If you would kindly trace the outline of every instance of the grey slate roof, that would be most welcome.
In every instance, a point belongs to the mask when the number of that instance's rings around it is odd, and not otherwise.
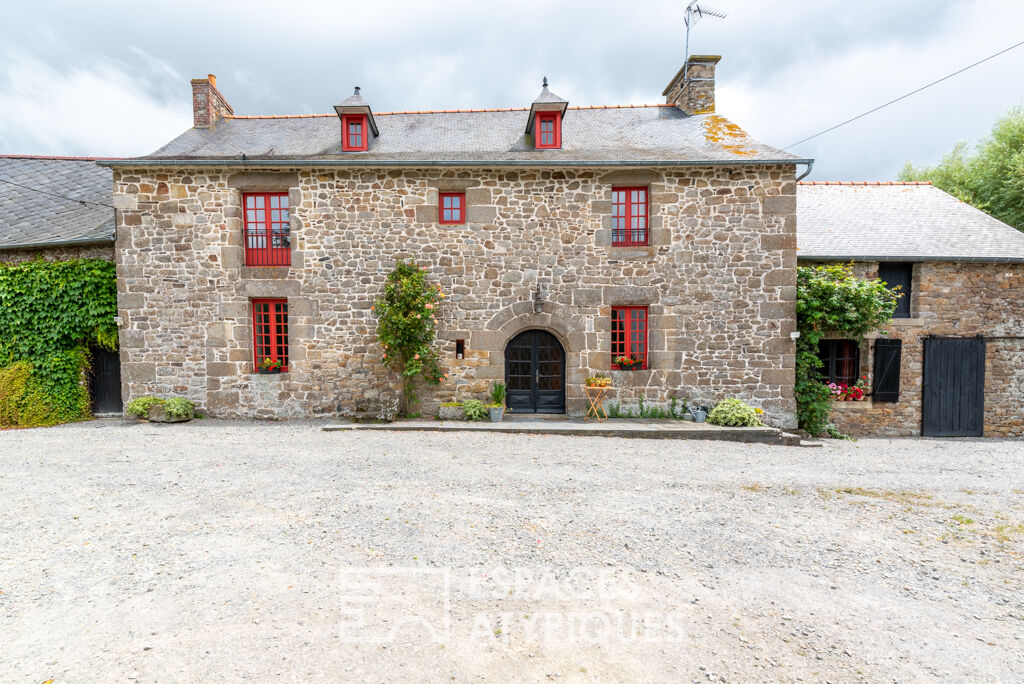
[[[113,242],[115,221],[112,203],[113,184],[111,170],[98,166],[94,158],[51,158],[20,156],[0,156],[0,249],[102,242]],[[85,205],[74,200],[86,200]]]
[[[797,190],[797,216],[798,258],[802,260],[918,261],[973,261],[1024,262],[1024,233],[955,198],[930,184],[879,183],[800,183]]]
[[[155,164],[167,160],[243,165],[241,154],[246,156],[245,165],[282,165],[289,161],[299,164],[375,166],[380,165],[531,165],[538,166],[731,164],[776,162],[797,163],[805,160],[758,142],[718,115],[687,116],[673,106],[653,106],[606,108],[570,108],[563,117],[561,150],[536,150],[524,130],[528,117],[527,110],[457,111],[430,113],[392,113],[375,115],[381,133],[366,152],[342,153],[340,142],[340,123],[336,116],[233,118],[221,119],[208,129],[190,129],[152,154],[138,159],[111,163],[115,165]]]

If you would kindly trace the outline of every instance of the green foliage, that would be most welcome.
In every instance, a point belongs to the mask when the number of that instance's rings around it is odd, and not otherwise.
[[[819,341],[827,335],[861,342],[865,335],[884,326],[891,319],[899,295],[889,290],[881,280],[856,278],[848,265],[835,264],[831,265],[798,268],[797,281],[797,325],[800,336],[797,341],[795,393],[799,426],[811,434],[818,435],[828,429],[832,397],[822,381],[819,369],[822,365],[817,355]]]
[[[992,133],[973,150],[962,140],[937,165],[930,167],[916,167],[908,162],[899,174],[900,181],[930,181],[937,187],[1011,225],[1020,230],[1024,230],[1024,106],[1018,106],[1007,113],[993,126]]]
[[[491,396],[494,404],[503,407],[506,395],[506,385],[503,383],[494,383],[491,389]]]
[[[96,259],[77,259],[63,262],[32,261],[0,266],[0,368],[21,362],[29,362],[31,370],[20,399],[17,425],[25,427],[48,425],[84,419],[89,416],[89,397],[83,381],[89,366],[88,344],[94,344],[112,350],[117,349],[117,330],[114,320],[117,312],[114,264]]]
[[[440,301],[444,296],[439,285],[431,286],[427,281],[427,273],[415,264],[399,261],[386,280],[384,296],[377,300],[373,308],[378,319],[377,335],[384,351],[382,361],[401,375],[403,387],[404,413],[408,414],[416,400],[415,383],[418,377],[431,384],[439,384],[443,378],[436,351],[432,346],[436,336],[437,313]]]
[[[0,426],[9,427],[21,425],[24,401],[28,393],[32,367],[28,361],[20,361],[0,369]]]
[[[763,422],[760,420],[758,410],[735,398],[722,400],[712,409],[707,418],[707,422],[717,425],[726,426],[748,426],[752,427],[763,426]]]
[[[172,397],[163,402],[166,414],[173,417],[186,417],[195,410],[193,402],[183,397]]]
[[[165,400],[157,397],[149,396],[144,396],[133,399],[129,402],[126,409],[129,414],[144,418],[147,416],[149,407],[155,405],[164,404]]]
[[[476,399],[468,399],[462,405],[462,410],[466,419],[470,421],[478,421],[483,420],[488,417],[488,411],[481,401]]]
[[[686,399],[680,400],[674,396],[670,398],[668,408],[657,405],[647,404],[642,397],[638,398],[638,406],[636,412],[631,406],[623,409],[621,402],[610,402],[606,408],[609,418],[637,418],[660,419],[670,419],[683,420],[685,414],[688,409]]]

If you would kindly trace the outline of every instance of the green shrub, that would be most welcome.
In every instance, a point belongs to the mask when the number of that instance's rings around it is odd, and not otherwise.
[[[707,422],[718,425],[727,426],[764,426],[759,417],[758,409],[753,408],[738,399],[733,398],[723,400],[716,405],[708,415]]]
[[[491,389],[491,395],[494,405],[503,406],[507,391],[505,383],[494,383]]]
[[[470,421],[479,421],[488,418],[488,412],[486,408],[480,400],[470,399],[463,403],[462,408],[465,418]]]
[[[163,402],[166,414],[173,417],[186,417],[195,410],[194,404],[186,398],[180,397],[172,397]]]
[[[0,427],[13,427],[21,425],[23,405],[28,391],[32,368],[31,364],[26,361],[20,361],[0,369]]]
[[[150,406],[164,404],[166,400],[151,396],[143,396],[130,401],[127,406],[127,411],[129,414],[144,418],[146,417]]]

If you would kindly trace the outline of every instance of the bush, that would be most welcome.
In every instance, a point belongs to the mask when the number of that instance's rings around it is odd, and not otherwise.
[[[752,427],[764,425],[759,416],[759,410],[749,406],[739,399],[724,399],[716,405],[708,415],[707,422],[718,425],[727,426],[748,426]]]
[[[127,406],[127,413],[143,418],[147,416],[149,407],[155,405],[164,404],[165,400],[155,397],[149,396],[145,396],[131,400]]]
[[[193,413],[195,407],[193,402],[183,397],[173,397],[164,401],[163,404],[167,415],[174,417],[186,417]]]
[[[471,399],[464,402],[462,406],[463,414],[468,421],[480,421],[488,418],[488,410],[480,400]]]
[[[13,427],[21,425],[22,417],[23,403],[27,395],[32,368],[31,364],[25,361],[20,361],[0,369],[0,427]]]

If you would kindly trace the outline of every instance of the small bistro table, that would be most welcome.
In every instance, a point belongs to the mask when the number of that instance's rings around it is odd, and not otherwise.
[[[608,415],[603,406],[602,403],[611,388],[610,386],[593,387],[585,385],[584,389],[590,405],[583,419],[588,420],[592,417],[601,422],[608,419]]]

